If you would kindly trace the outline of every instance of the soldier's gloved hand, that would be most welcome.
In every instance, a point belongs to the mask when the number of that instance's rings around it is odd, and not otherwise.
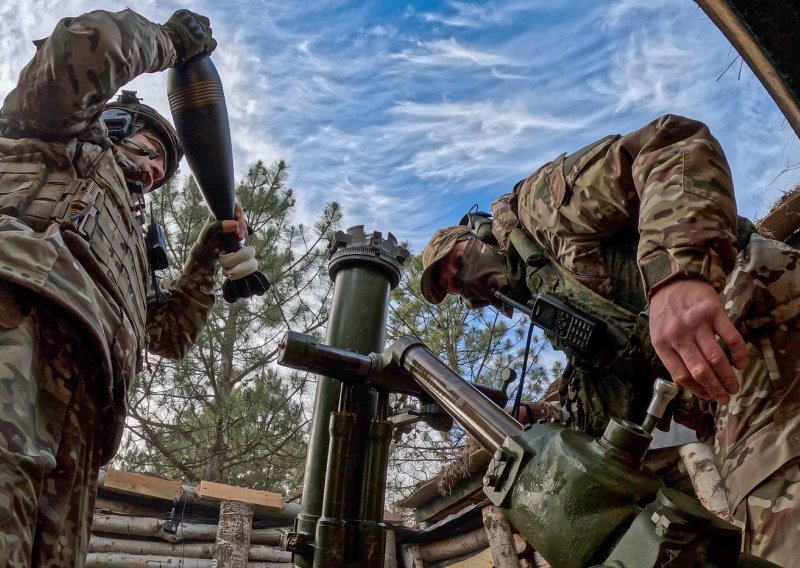
[[[210,265],[214,265],[225,251],[223,235],[229,234],[234,235],[237,241],[243,241],[249,233],[249,229],[244,218],[241,206],[237,201],[235,205],[234,220],[217,221],[213,216],[209,216],[201,230],[196,241],[190,252],[190,256],[195,261]],[[222,266],[226,269],[232,269],[238,262],[243,262],[242,257],[233,257],[237,252],[227,256],[228,260]],[[246,249],[253,249],[251,258],[255,257],[253,247],[242,247]]]
[[[212,32],[208,18],[185,9],[176,11],[163,26],[167,32],[175,47],[178,58],[177,65],[197,55],[204,53],[211,54],[218,44],[212,36]]]
[[[224,249],[222,236],[223,234],[223,222],[216,220],[213,216],[209,216],[190,252],[191,258],[197,262],[209,265],[215,265]]]

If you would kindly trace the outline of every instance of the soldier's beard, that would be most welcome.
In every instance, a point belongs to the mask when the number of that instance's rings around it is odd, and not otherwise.
[[[509,290],[510,285],[505,266],[504,257],[492,246],[474,237],[464,251],[458,273],[457,284],[459,288],[459,294],[469,308],[481,308],[491,304],[507,315],[508,310],[504,305],[495,299],[493,295],[496,290],[505,293]]]

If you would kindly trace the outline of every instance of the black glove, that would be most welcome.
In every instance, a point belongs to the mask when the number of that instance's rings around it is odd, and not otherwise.
[[[190,252],[191,258],[196,261],[208,265],[215,265],[218,261],[220,253],[223,252],[222,222],[216,220],[213,216],[209,216]]]
[[[212,36],[212,32],[208,18],[185,9],[181,9],[175,12],[164,25],[167,32],[176,50],[179,64],[197,55],[205,53],[209,54],[213,52],[217,45],[216,41]]]

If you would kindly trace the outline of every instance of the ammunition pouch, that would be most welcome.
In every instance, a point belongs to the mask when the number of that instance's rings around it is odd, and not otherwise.
[[[51,171],[37,155],[13,156],[0,159],[0,213],[16,217],[37,232],[44,232],[52,224],[59,225],[66,244],[99,286],[111,295],[116,304],[124,310],[134,328],[139,348],[143,346],[146,311],[147,278],[145,272],[147,263],[140,206],[133,201],[124,180],[119,174],[111,151],[87,144],[79,150],[89,155],[80,157],[93,166],[85,177],[79,178],[74,171]]]

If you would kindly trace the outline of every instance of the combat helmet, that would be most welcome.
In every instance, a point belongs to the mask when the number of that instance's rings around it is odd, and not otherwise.
[[[153,186],[153,190],[167,182],[176,172],[183,153],[175,128],[168,120],[153,108],[141,102],[135,91],[123,90],[116,101],[108,103],[100,118],[107,128],[109,137],[116,145],[141,130],[145,130],[157,136],[166,152],[165,177]]]

